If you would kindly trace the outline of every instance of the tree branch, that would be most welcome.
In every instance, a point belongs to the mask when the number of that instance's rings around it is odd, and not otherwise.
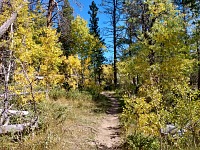
[[[8,29],[13,22],[14,24],[14,20],[15,21],[17,17],[17,13],[15,11],[11,16],[0,28],[0,38],[3,36]]]

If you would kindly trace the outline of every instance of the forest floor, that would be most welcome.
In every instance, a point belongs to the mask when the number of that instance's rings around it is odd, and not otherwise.
[[[109,106],[106,112],[106,114],[102,119],[99,124],[95,138],[97,149],[102,150],[121,150],[121,146],[123,141],[121,137],[121,129],[119,119],[119,115],[121,111],[121,106],[119,101],[118,98],[114,97],[114,93],[112,92],[102,92],[101,94],[105,96],[108,100]]]
[[[41,114],[40,116],[41,124],[40,130],[33,133],[25,136],[21,139],[18,134],[11,137],[9,135],[5,136],[0,136],[0,150],[19,150],[17,149],[24,150],[76,150],[122,150],[121,146],[123,141],[120,125],[119,118],[121,110],[120,98],[118,98],[114,92],[102,92],[98,98],[91,97],[93,96],[87,92],[79,92],[75,91],[66,97],[60,98],[56,100],[52,100],[46,101],[39,106]]]

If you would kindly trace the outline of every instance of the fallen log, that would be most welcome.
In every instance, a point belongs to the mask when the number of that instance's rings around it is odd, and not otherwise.
[[[10,125],[6,125],[0,126],[0,134],[12,132],[21,132],[22,131],[27,127],[31,125],[30,123],[23,123],[25,124],[20,124]]]
[[[1,125],[0,128],[0,134],[11,133],[20,132],[25,131],[23,130],[30,128],[28,129],[35,130],[33,129],[38,128],[38,117],[33,118],[30,122],[26,123],[18,124],[13,124],[7,125],[9,124]]]
[[[173,135],[177,134],[181,136],[183,134],[183,130],[178,128],[178,127],[172,124],[167,124],[166,127],[161,129],[161,133],[162,135],[166,135],[170,134]]]
[[[12,115],[24,115],[25,116],[29,114],[29,112],[28,111],[24,111],[12,110],[7,110],[8,113]],[[3,110],[4,109],[0,109],[0,114]]]
[[[172,135],[179,134],[177,135],[182,136],[184,133],[185,132],[188,130],[191,130],[192,122],[190,121],[188,121],[186,125],[181,128],[173,124],[168,124],[164,127],[166,128],[161,128],[160,133],[163,135],[168,135],[168,134]],[[199,124],[200,122],[200,118],[199,120],[194,123],[195,124]]]

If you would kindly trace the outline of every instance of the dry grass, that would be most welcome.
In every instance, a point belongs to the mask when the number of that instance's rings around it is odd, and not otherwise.
[[[97,126],[102,118],[106,113],[100,113],[93,110],[99,109],[93,100],[91,96],[85,94],[79,95],[76,99],[72,98],[68,99],[64,98],[61,98],[55,101],[51,100],[51,101],[46,102],[40,106],[42,111],[41,114],[41,118],[42,122],[40,128],[37,132],[34,132],[30,135],[23,136],[23,138],[19,140],[12,137],[15,141],[11,140],[6,136],[0,138],[0,149],[19,150],[17,149],[24,150],[46,150],[44,149],[53,150],[92,150],[96,149],[94,139],[96,132]]]

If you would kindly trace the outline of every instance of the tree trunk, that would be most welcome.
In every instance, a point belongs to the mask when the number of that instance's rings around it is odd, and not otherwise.
[[[117,86],[117,65],[116,67],[117,61],[117,44],[116,29],[116,8],[117,0],[113,0],[113,37],[114,51],[114,64],[113,68],[114,74],[114,83],[115,89]]]
[[[198,90],[200,90],[200,49],[198,43],[198,39],[197,41],[197,53],[198,57],[197,55],[198,59]]]
[[[49,0],[48,10],[47,15],[47,27],[53,26],[52,25],[52,17],[53,11],[55,7],[55,3],[56,4],[54,0]]]

